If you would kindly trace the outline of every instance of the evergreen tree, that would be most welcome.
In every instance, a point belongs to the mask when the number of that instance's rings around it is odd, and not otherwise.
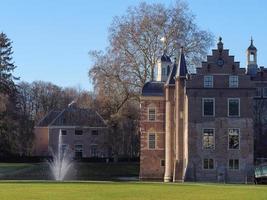
[[[2,156],[13,152],[16,146],[16,139],[18,126],[17,122],[18,120],[18,116],[16,106],[17,105],[16,100],[17,96],[16,91],[16,86],[14,81],[18,78],[13,77],[13,72],[16,67],[13,61],[12,55],[13,53],[12,48],[12,44],[11,40],[7,36],[7,35],[2,32],[0,35],[0,156]]]
[[[16,80],[12,73],[16,67],[14,64],[12,56],[13,53],[12,48],[12,43],[10,39],[8,38],[6,34],[2,32],[1,34],[0,32],[0,84],[0,93],[7,94],[8,94],[13,91],[15,87],[14,80]]]

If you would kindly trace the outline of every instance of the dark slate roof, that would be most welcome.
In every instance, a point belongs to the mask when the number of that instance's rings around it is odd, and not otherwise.
[[[248,50],[257,50],[257,49],[252,43],[248,48]]]
[[[175,84],[175,79],[177,68],[177,66],[176,61],[175,61],[172,68],[171,67],[171,72],[169,74],[168,78],[166,82],[167,85],[174,84]]]
[[[169,56],[168,56],[164,53],[161,57],[161,61],[164,62],[171,62],[171,60]]]
[[[47,120],[47,123],[39,123],[38,126],[80,126],[99,127],[106,127],[106,124],[101,116],[95,111],[91,109],[85,109],[74,107],[73,108],[72,106],[65,109],[64,109],[56,115],[49,117],[50,113],[44,118],[45,120],[48,116],[50,120]],[[53,119],[51,118],[54,117]]]
[[[148,82],[143,86],[142,93],[143,96],[163,96],[164,94],[164,82],[159,82],[151,81],[149,82]]]
[[[184,53],[182,48],[181,51],[181,52],[178,65],[177,70],[176,78],[177,77],[186,77],[186,76],[188,73],[186,63]]]
[[[49,125],[60,113],[62,111],[57,110],[53,110],[51,111],[39,122],[37,126],[41,127],[45,127]]]
[[[248,50],[256,50],[258,49],[254,46],[253,41],[253,39],[251,37],[251,43],[249,47],[248,46]]]

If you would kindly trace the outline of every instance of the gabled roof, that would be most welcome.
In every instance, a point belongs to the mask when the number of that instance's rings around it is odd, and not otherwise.
[[[52,111],[44,117],[44,119],[40,121],[38,125],[36,125],[40,127],[61,126],[79,126],[98,127],[105,127],[107,126],[105,122],[101,116],[95,111],[91,109],[85,109],[74,107],[71,106],[60,111]]]
[[[161,82],[152,81],[145,83],[145,85],[143,87],[142,92],[142,96],[163,96],[164,94],[164,82]]]
[[[49,112],[37,125],[37,126],[41,127],[45,127],[49,125],[61,112],[60,110],[53,110]]]
[[[186,76],[188,73],[187,67],[184,54],[183,49],[182,47],[181,50],[179,61],[177,68],[176,78],[177,77],[186,77]]]

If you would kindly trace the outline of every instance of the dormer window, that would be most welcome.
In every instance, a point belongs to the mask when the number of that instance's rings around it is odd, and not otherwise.
[[[166,68],[164,66],[162,69],[162,76],[166,76]]]
[[[208,76],[204,76],[204,88],[213,88],[213,76],[211,75],[206,75]]]
[[[238,83],[239,85],[238,81],[239,83],[238,78],[238,76],[232,75],[233,76],[229,76],[229,87],[232,88],[238,88]]]

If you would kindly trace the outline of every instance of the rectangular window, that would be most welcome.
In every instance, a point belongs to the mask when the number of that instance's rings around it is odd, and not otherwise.
[[[67,130],[61,130],[61,135],[67,135]]]
[[[98,136],[98,130],[92,130],[92,135],[94,136]]]
[[[239,145],[240,133],[239,129],[235,128],[232,128],[228,130],[228,145],[229,149],[239,149]]]
[[[149,141],[148,148],[151,149],[155,149],[156,145],[156,135],[154,133],[150,133],[149,136]]]
[[[165,160],[161,160],[160,164],[161,164],[162,167],[165,166]]]
[[[262,95],[262,88],[256,88],[256,97],[261,97]]]
[[[75,130],[75,135],[83,135],[83,130]]]
[[[237,159],[229,159],[229,169],[232,170],[238,170],[239,168],[239,160]]]
[[[208,76],[204,76],[204,88],[213,88],[213,76],[211,75],[206,75]]]
[[[214,129],[203,129],[203,149],[213,149],[215,148]]]
[[[240,99],[238,98],[229,98],[228,101],[228,116],[231,117],[239,117],[240,115]]]
[[[82,158],[83,156],[83,145],[75,145],[75,158]]]
[[[203,102],[202,101],[203,106],[202,104],[203,110],[202,108],[203,112],[203,116],[214,116],[215,114],[214,115],[215,111],[215,102],[214,98],[203,98],[202,100]]]
[[[209,159],[205,158],[203,161],[203,169],[214,169],[214,160],[213,159]]]
[[[90,152],[91,150],[91,157],[97,157],[97,153],[98,155],[97,150],[97,145],[91,145]]]
[[[149,108],[149,112],[148,115],[149,113],[148,119],[149,117],[149,121],[155,121],[156,119],[156,112],[155,108]]]
[[[162,69],[162,76],[165,76],[166,74],[166,70],[164,66]]]
[[[229,87],[232,88],[238,88],[238,76],[234,76],[232,75],[230,76],[229,77]]]
[[[263,88],[263,97],[265,97],[266,99],[267,95],[267,88]]]

